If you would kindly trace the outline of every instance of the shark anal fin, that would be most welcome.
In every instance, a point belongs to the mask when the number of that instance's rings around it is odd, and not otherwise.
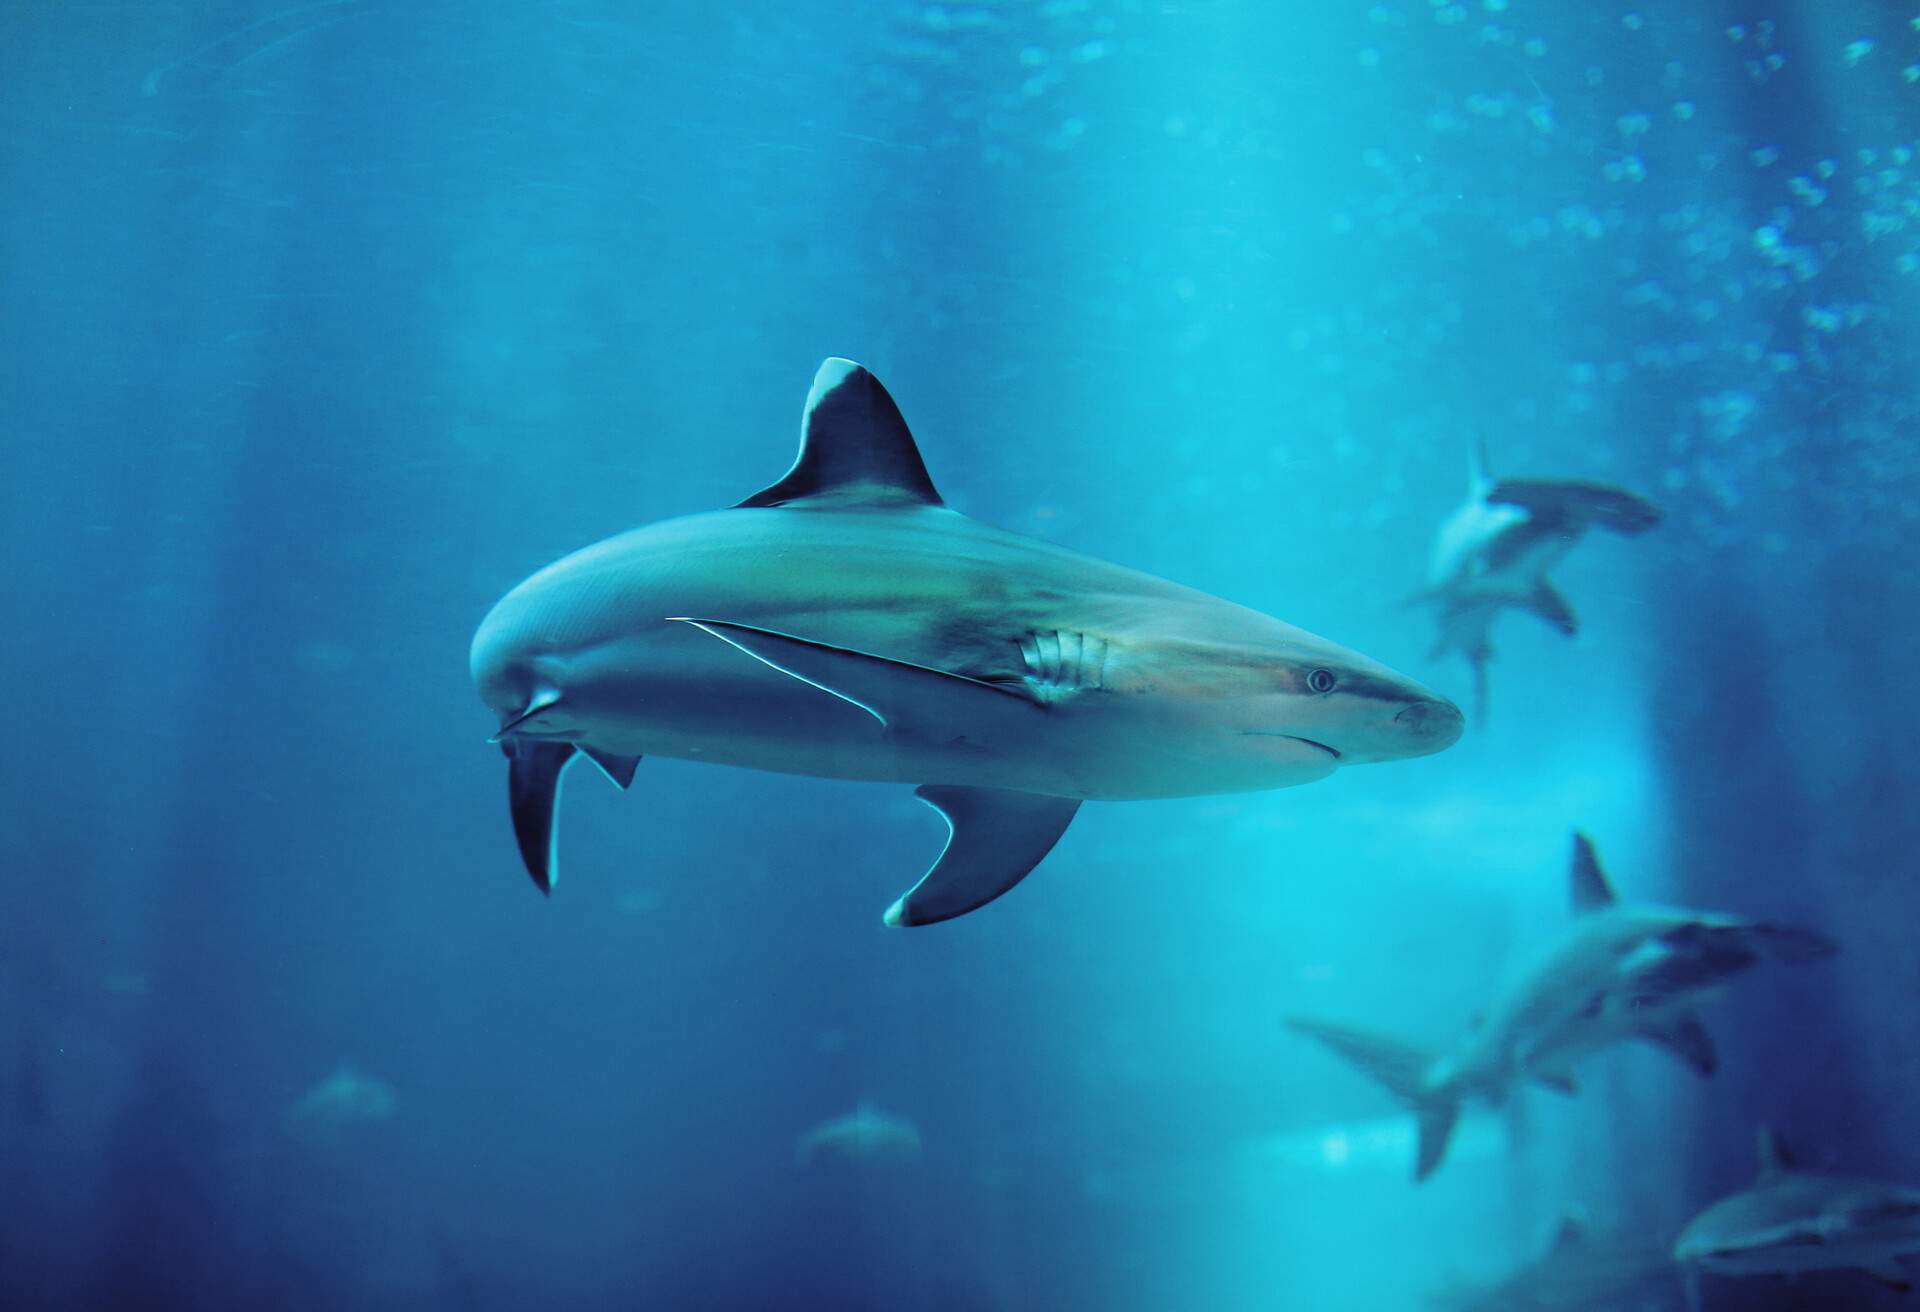
[[[581,747],[580,751],[585,755],[605,774],[607,778],[623,791],[629,789],[641,756],[619,756],[595,748]]]
[[[942,506],[912,436],[892,397],[870,371],[848,360],[830,357],[818,369],[804,412],[801,448],[793,466],[779,481],[738,503],[736,508],[791,506],[873,507]]]
[[[1417,1109],[1418,1135],[1418,1153],[1414,1174],[1415,1183],[1423,1182],[1437,1169],[1444,1159],[1460,1110],[1460,1103],[1454,1098],[1427,1104]]]
[[[1797,1168],[1797,1161],[1794,1153],[1783,1136],[1769,1126],[1761,1126],[1757,1132],[1756,1141],[1758,1164],[1758,1178],[1763,1181],[1776,1176],[1793,1171]]]
[[[509,760],[509,790],[512,821],[519,850],[529,874],[543,893],[550,893],[557,874],[555,819],[560,787],[565,770],[576,758],[576,748],[570,743],[511,736],[500,743]]]
[[[1571,900],[1575,913],[1586,913],[1604,909],[1616,904],[1617,896],[1600,864],[1594,844],[1585,834],[1576,831],[1573,836],[1570,870]]]
[[[1712,1037],[1699,1018],[1691,1013],[1684,1013],[1676,1017],[1669,1017],[1654,1025],[1643,1027],[1636,1031],[1637,1036],[1673,1054],[1702,1077],[1714,1075],[1718,1067],[1717,1053]]]
[[[1077,811],[1079,800],[990,788],[925,784],[915,795],[941,813],[952,830],[947,845],[927,874],[885,912],[885,924],[896,927],[934,923],[963,915],[1001,896],[1027,875],[1051,851]]]
[[[672,617],[707,632],[776,670],[859,707],[888,729],[904,733],[957,734],[969,726],[978,727],[983,715],[1033,714],[1040,708],[1021,686],[996,684],[755,627],[714,619]]]

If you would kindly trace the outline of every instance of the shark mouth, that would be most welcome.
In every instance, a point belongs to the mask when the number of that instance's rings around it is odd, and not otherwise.
[[[1256,730],[1243,731],[1243,736],[1257,736],[1281,738],[1302,743],[1325,753],[1337,762],[1343,759],[1339,751],[1324,743],[1298,735]]]

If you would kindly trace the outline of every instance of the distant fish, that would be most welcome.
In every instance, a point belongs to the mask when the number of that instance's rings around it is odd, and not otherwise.
[[[555,883],[555,815],[564,771],[585,758],[625,789],[645,753],[811,776],[909,784],[948,821],[949,840],[930,870],[884,914],[888,925],[922,925],[966,914],[1007,892],[1050,852],[1085,799],[1125,800],[1268,789],[1313,782],[1344,766],[1434,754],[1459,738],[1463,717],[1453,704],[1372,660],[1267,616],[1132,570],[981,524],[945,506],[898,409],[879,381],[859,364],[832,358],[820,367],[805,407],[799,456],[783,478],[728,509],[668,520],[598,543],[546,567],[510,591],[483,620],[470,647],[471,676],[499,723],[495,739],[509,760],[510,811],[523,863],[543,893]]]
[[[1571,605],[1546,576],[1593,526],[1628,536],[1644,532],[1660,523],[1663,512],[1631,491],[1592,482],[1503,479],[1495,482],[1486,472],[1484,454],[1477,445],[1470,458],[1468,496],[1462,505],[1442,524],[1435,539],[1426,586],[1409,599],[1410,603],[1431,602],[1438,607],[1439,632],[1429,659],[1457,650],[1469,661],[1475,678],[1475,719],[1483,717],[1487,702],[1486,666],[1495,652],[1489,635],[1495,618],[1506,608],[1527,611],[1569,637],[1578,631],[1578,620]]]
[[[917,1162],[922,1152],[920,1131],[912,1121],[885,1112],[863,1100],[854,1112],[824,1121],[800,1136],[795,1143],[795,1163],[805,1167],[824,1157],[864,1166],[892,1166]]]
[[[1914,1286],[1900,1259],[1920,1256],[1920,1189],[1861,1179],[1800,1171],[1780,1138],[1764,1129],[1760,1134],[1759,1175],[1752,1187],[1719,1200],[1695,1217],[1683,1230],[1674,1244],[1673,1258],[1693,1270],[1732,1276],[1794,1275],[1808,1272],[1858,1270],[1892,1289],[1907,1291]]]
[[[1621,1234],[1593,1233],[1575,1217],[1565,1218],[1545,1252],[1489,1284],[1461,1284],[1434,1295],[1431,1306],[1444,1312],[1681,1312],[1685,1305],[1683,1285],[1663,1245]]]
[[[1705,995],[1762,960],[1803,961],[1833,954],[1836,945],[1819,933],[1712,913],[1619,903],[1588,838],[1575,833],[1570,878],[1576,921],[1533,966],[1494,999],[1485,1018],[1455,1051],[1441,1055],[1354,1028],[1295,1018],[1288,1025],[1353,1063],[1413,1109],[1420,1129],[1415,1180],[1424,1180],[1442,1161],[1463,1100],[1475,1096],[1498,1106],[1518,1087],[1531,1081],[1570,1095],[1575,1089],[1571,1068],[1588,1055],[1630,1040],[1644,1040],[1672,1053],[1701,1075],[1713,1074],[1718,1062],[1710,1036],[1692,1008]]]
[[[395,1092],[385,1081],[357,1070],[350,1062],[343,1060],[333,1073],[310,1087],[289,1109],[286,1118],[290,1127],[310,1132],[337,1133],[355,1124],[388,1119],[396,1114],[398,1102]]]

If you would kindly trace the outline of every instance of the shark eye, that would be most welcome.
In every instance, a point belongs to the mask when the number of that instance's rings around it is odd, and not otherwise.
[[[1316,668],[1307,675],[1306,684],[1309,690],[1317,694],[1330,693],[1337,685],[1338,680],[1334,673],[1324,668]]]

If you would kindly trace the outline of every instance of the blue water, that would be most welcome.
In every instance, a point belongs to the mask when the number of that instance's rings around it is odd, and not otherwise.
[[[1777,1125],[1812,1163],[1920,1185],[1913,727],[1920,719],[1920,369],[1920,19],[1866,0],[1666,7],[1509,0],[1333,6],[1083,0],[957,4],[145,0],[0,6],[0,688],[6,689],[0,967],[0,1303],[19,1308],[1402,1309],[1535,1257],[1567,1211],[1655,1244],[1750,1177],[1753,1128]],[[1432,617],[1406,605],[1480,438],[1497,472],[1629,486],[1667,512],[1646,537],[1590,536],[1554,573],[1583,622],[1574,641],[1517,612],[1499,620],[1488,716],[1453,750],[1280,792],[1084,807],[1053,856],[1002,901],[948,925],[889,931],[879,915],[939,850],[941,824],[908,791],[647,759],[629,794],[581,772],[565,797],[563,885],[542,900],[515,857],[494,722],[467,679],[467,640],[495,598],[543,563],[630,526],[734,503],[786,470],[809,377],[828,354],[869,364],[899,399],[940,491],[963,512],[1266,610],[1470,701],[1465,662],[1428,659]],[[1575,1100],[1540,1092],[1471,1119],[1433,1180],[1410,1183],[1411,1122],[1381,1090],[1279,1023],[1307,1013],[1444,1043],[1567,918],[1564,854],[1572,828],[1593,834],[1621,893],[1817,927],[1843,944],[1835,960],[1755,971],[1705,1010],[1723,1068],[1709,1081],[1638,1045],[1593,1058]],[[913,1122],[923,1147],[906,1160],[796,1158],[801,1135],[865,1102]],[[1707,1308],[1903,1307],[1870,1280],[1707,1281]]]

